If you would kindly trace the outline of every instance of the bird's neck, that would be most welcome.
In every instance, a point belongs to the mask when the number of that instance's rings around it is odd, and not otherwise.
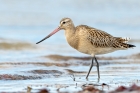
[[[75,36],[76,29],[75,31],[75,27],[70,27],[72,28],[67,28],[65,31],[65,36],[69,38],[73,36],[74,34]]]
[[[76,50],[78,47],[78,40],[76,30],[77,29],[73,26],[72,28],[69,28],[65,30],[65,34],[67,41],[71,47],[75,48]]]

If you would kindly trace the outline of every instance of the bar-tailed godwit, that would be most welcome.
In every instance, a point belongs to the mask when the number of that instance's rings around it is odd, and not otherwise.
[[[71,47],[72,47],[80,52],[91,55],[92,56],[92,60],[91,65],[87,74],[86,79],[88,79],[89,74],[93,66],[94,59],[97,65],[98,79],[99,82],[100,77],[99,68],[99,64],[95,56],[95,55],[104,54],[112,52],[119,50],[126,50],[126,49],[135,47],[135,45],[127,44],[126,42],[129,40],[126,38],[127,39],[119,37],[114,37],[106,32],[103,31],[86,25],[80,25],[75,27],[74,23],[73,22],[70,18],[63,18],[60,22],[60,24],[58,28],[56,29],[51,33],[43,39],[40,41],[35,44],[37,44],[43,41],[51,36],[57,32],[61,30],[65,30],[65,34],[67,41]]]

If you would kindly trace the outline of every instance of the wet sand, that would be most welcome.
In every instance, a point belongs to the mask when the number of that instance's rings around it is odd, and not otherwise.
[[[38,47],[32,46],[34,45],[28,42],[24,42],[22,41],[12,40],[8,39],[0,38],[0,50],[20,50],[31,49],[35,49]]]
[[[44,88],[49,90],[49,92],[55,92],[59,89],[60,92],[68,92],[72,91],[73,92],[77,92],[82,90],[84,90],[80,87],[85,84],[87,85],[90,84],[94,84],[96,89],[102,90],[102,84],[104,83],[108,85],[110,87],[104,87],[103,91],[111,91],[117,88],[122,85],[127,87],[135,83],[135,84],[140,85],[140,81],[139,77],[140,77],[139,73],[140,71],[140,53],[136,54],[124,57],[98,57],[99,62],[100,66],[100,72],[101,78],[99,84],[97,81],[97,73],[95,64],[90,74],[88,82],[85,78],[86,75],[90,65],[91,59],[91,57],[78,57],[70,56],[54,55],[40,56],[40,58],[46,58],[51,60],[48,62],[1,62],[0,65],[0,82],[5,82],[3,86],[2,84],[0,87],[1,92],[18,92],[16,93],[22,92],[26,92],[27,90],[28,89],[24,87],[30,86],[32,88],[31,92],[35,92],[39,91]],[[15,88],[12,91],[11,88]]]

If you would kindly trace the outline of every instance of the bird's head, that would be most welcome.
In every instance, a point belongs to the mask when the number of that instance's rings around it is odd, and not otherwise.
[[[73,23],[71,19],[69,18],[63,18],[60,22],[59,28],[62,29],[66,30],[67,29],[71,28],[73,25]]]
[[[60,22],[60,24],[58,28],[57,28],[52,32],[44,38],[35,44],[38,44],[43,41],[50,37],[54,34],[61,30],[64,30],[69,29],[72,25],[73,27],[73,23],[71,19],[69,18],[63,18]]]

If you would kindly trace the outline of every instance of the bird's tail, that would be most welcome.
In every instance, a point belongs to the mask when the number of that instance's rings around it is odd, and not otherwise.
[[[137,47],[135,45],[127,44],[129,49],[130,48]]]
[[[132,48],[137,46],[131,44],[127,44],[127,42],[132,38],[126,37],[122,37],[124,38],[121,38],[123,43],[126,43],[124,44],[128,47],[126,48]]]
[[[121,48],[125,48],[124,49],[136,47],[135,45],[130,44],[126,43],[131,39],[127,37],[124,38],[120,37],[116,37],[117,43],[116,47],[117,46]]]
[[[132,39],[129,37],[123,37],[122,39],[124,43],[126,43],[130,40]]]
[[[120,43],[120,45],[119,43],[120,47],[127,49],[127,48],[131,48],[136,47],[135,45],[124,43]]]

